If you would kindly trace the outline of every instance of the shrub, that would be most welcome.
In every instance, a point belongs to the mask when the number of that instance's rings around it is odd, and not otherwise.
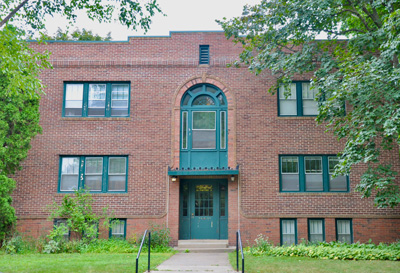
[[[83,251],[81,252],[88,253],[134,253],[138,251],[138,247],[134,244],[132,244],[129,242],[125,240],[119,239],[99,239],[87,245],[87,248]]]
[[[60,251],[60,242],[58,242],[54,240],[50,240],[45,246],[43,252],[44,253],[50,254],[53,253],[59,253]]]
[[[151,224],[149,230],[151,233],[151,243],[152,251],[159,252],[166,252],[170,251],[171,248],[169,247],[170,237],[170,233],[169,229],[164,226],[166,225],[157,225]],[[144,247],[147,248],[148,246],[148,236],[146,236],[144,244]],[[138,243],[140,244],[142,240],[143,236],[141,236],[140,240]]]
[[[94,212],[92,206],[94,202],[91,194],[83,189],[74,192],[74,196],[68,194],[64,196],[61,205],[54,202],[50,208],[51,212],[51,219],[59,218],[66,219],[66,225],[72,236],[79,240],[81,239],[88,243],[97,239],[99,234],[99,230],[98,226],[100,219],[104,218],[103,224],[108,230],[110,222],[110,216],[108,212],[108,208],[104,208],[100,215]],[[62,231],[67,232],[63,227],[59,229],[55,228],[53,232],[50,233],[49,238],[58,242],[61,242],[63,235]]]
[[[23,241],[22,237],[17,235],[12,237],[7,241],[6,240],[4,244],[5,246],[5,252],[8,254],[14,254],[21,253],[23,250]]]
[[[323,242],[315,244],[305,243],[289,246],[274,246],[268,242],[268,238],[259,235],[256,239],[254,245],[246,249],[245,253],[248,253],[257,256],[257,255],[280,256],[288,256],[307,257],[325,259],[356,260],[400,260],[400,243],[396,243],[388,245],[384,244],[375,245],[370,242],[366,244],[355,243],[351,244],[336,242],[328,242],[330,243]]]

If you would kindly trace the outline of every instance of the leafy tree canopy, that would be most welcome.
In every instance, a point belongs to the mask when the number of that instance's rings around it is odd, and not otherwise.
[[[106,37],[102,37],[99,35],[92,32],[94,31],[88,30],[84,29],[83,27],[81,31],[78,27],[70,34],[69,34],[68,30],[64,32],[61,28],[58,28],[54,36],[50,36],[46,34],[44,34],[41,38],[44,40],[51,40],[72,41],[112,41],[111,32],[108,33]]]
[[[42,70],[52,67],[48,61],[50,53],[46,52],[37,53],[22,39],[27,36],[25,30],[44,30],[44,15],[50,15],[61,14],[71,21],[75,21],[77,10],[85,10],[89,18],[103,22],[110,22],[113,14],[117,13],[119,21],[124,25],[133,29],[141,28],[147,30],[155,13],[161,12],[155,0],[151,0],[142,3],[138,0],[117,0],[113,1],[93,0],[73,0],[69,1],[59,0],[46,1],[42,0],[0,0],[0,7],[0,242],[6,236],[16,219],[14,210],[11,205],[12,201],[11,195],[16,183],[11,177],[20,167],[21,160],[25,159],[30,148],[30,140],[42,130],[39,124],[39,103],[40,97],[43,93],[44,87],[39,77]],[[78,37],[85,36],[95,36],[89,31],[75,32]],[[24,25],[24,30],[18,29],[15,25]]]
[[[102,22],[111,22],[115,13],[120,23],[135,30],[139,27],[147,31],[150,26],[152,17],[157,13],[162,13],[156,1],[156,0],[143,1],[135,0],[74,0],[70,1],[60,0],[54,0],[50,1],[44,0],[2,0],[0,3],[0,19],[1,17],[0,28],[7,22],[22,22],[33,29],[44,29],[45,26],[43,18],[47,15],[52,15],[59,14],[63,16],[71,22],[75,22],[77,16],[75,12],[82,10],[86,12],[88,18]]]
[[[275,93],[278,84],[288,85],[294,76],[313,71],[312,86],[318,90],[319,109],[318,122],[325,122],[338,138],[347,140],[344,149],[340,156],[340,163],[336,170],[336,174],[348,174],[355,164],[365,163],[367,168],[356,188],[365,198],[375,193],[375,204],[379,207],[396,207],[400,202],[399,184],[395,180],[396,173],[391,163],[399,160],[398,153],[390,152],[392,162],[382,162],[381,154],[400,147],[400,91],[399,82],[400,74],[398,57],[400,52],[400,0],[262,0],[260,4],[253,6],[245,6],[241,17],[219,21],[227,36],[237,43],[242,43],[243,51],[236,65],[244,64],[253,72],[257,74],[264,70],[270,71],[277,77],[277,85],[271,87],[270,92]],[[324,40],[316,39],[323,34],[328,37]]]

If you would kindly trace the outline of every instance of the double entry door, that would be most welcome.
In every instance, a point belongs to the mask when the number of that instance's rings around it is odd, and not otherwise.
[[[182,179],[180,183],[180,218],[179,239],[227,239],[228,220],[227,209],[227,179]]]

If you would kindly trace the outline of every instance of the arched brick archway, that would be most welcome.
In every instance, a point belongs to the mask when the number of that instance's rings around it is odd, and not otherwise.
[[[234,95],[227,85],[220,79],[214,76],[208,75],[204,73],[202,76],[196,76],[189,79],[177,88],[172,103],[172,136],[171,141],[172,149],[171,168],[179,168],[180,152],[180,106],[182,97],[186,91],[194,85],[207,83],[215,86],[224,92],[228,103],[228,167],[236,167],[236,103]]]

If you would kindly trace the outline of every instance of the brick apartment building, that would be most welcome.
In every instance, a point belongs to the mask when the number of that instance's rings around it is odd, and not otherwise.
[[[238,58],[241,48],[226,40],[222,32],[172,32],[169,37],[131,37],[127,42],[50,42],[46,45],[31,44],[38,50],[49,49],[54,69],[45,71],[41,77],[47,87],[40,106],[43,133],[34,139],[29,154],[17,176],[17,187],[13,196],[20,231],[33,236],[48,233],[53,225],[46,206],[79,188],[90,188],[94,195],[97,210],[107,205],[122,222],[111,234],[129,237],[142,232],[151,224],[165,225],[170,229],[173,245],[180,239],[229,239],[230,244],[234,245],[236,229],[241,229],[243,241],[252,241],[261,232],[275,243],[295,243],[305,239],[313,241],[324,240],[391,242],[400,239],[400,209],[378,209],[373,206],[373,198],[363,200],[354,190],[362,172],[362,167],[355,168],[349,177],[331,177],[337,154],[343,146],[335,137],[324,132],[325,128],[314,122],[317,109],[313,91],[309,89],[309,75],[294,77],[290,96],[286,100],[281,89],[275,96],[266,91],[277,81],[267,72],[255,77],[245,68],[227,68],[227,64]],[[394,153],[386,158],[400,170],[399,156]],[[103,232],[101,236],[107,237],[109,232]]]

